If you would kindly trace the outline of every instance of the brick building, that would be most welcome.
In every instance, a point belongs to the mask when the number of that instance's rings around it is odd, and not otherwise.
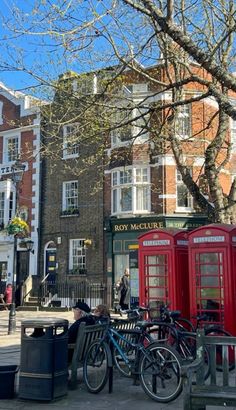
[[[42,164],[42,175],[40,243],[40,276],[72,281],[88,280],[92,282],[107,281],[108,285],[113,285],[121,275],[125,267],[132,267],[132,273],[138,275],[137,252],[138,236],[145,231],[159,227],[193,229],[208,222],[208,216],[202,213],[185,186],[178,170],[168,137],[172,131],[180,139],[185,162],[204,195],[208,195],[204,182],[204,155],[206,147],[214,136],[218,121],[213,119],[210,126],[206,127],[210,118],[216,113],[218,107],[216,101],[209,97],[178,108],[177,129],[164,128],[161,134],[158,127],[166,112],[154,115],[149,120],[148,107],[167,103],[171,98],[170,93],[162,91],[158,83],[149,81],[140,74],[135,76],[126,71],[119,83],[119,90],[113,99],[109,96],[104,106],[103,116],[111,128],[103,133],[100,140],[94,130],[98,129],[101,123],[94,124],[100,115],[96,110],[96,95],[100,93],[99,82],[108,73],[90,73],[86,76],[68,73],[59,78],[58,89],[45,117],[44,124],[44,138],[45,154]],[[221,183],[227,193],[235,173],[232,161],[220,170]],[[199,85],[191,82],[184,89],[185,99],[199,95],[203,90]],[[95,107],[90,118],[84,118],[84,106],[89,95],[91,106]],[[165,74],[160,65],[154,69],[156,79],[162,82],[166,81]],[[235,148],[235,125],[232,121],[229,133]],[[118,109],[113,115],[107,114],[110,101]],[[194,68],[197,75],[203,75],[202,69],[197,64]],[[224,150],[218,154],[220,162],[224,156]],[[83,124],[90,123],[92,132]],[[100,156],[95,155],[101,150],[105,154]],[[127,125],[119,126],[123,120]]]
[[[39,270],[41,278],[46,276],[49,281],[69,282],[88,281],[99,283],[104,280],[103,249],[103,189],[94,189],[98,185],[102,186],[103,172],[99,162],[95,157],[98,147],[94,140],[84,137],[80,138],[82,127],[80,117],[81,104],[86,104],[80,94],[75,74],[70,72],[61,76],[58,82],[54,100],[44,113],[44,123],[43,142],[45,149],[42,164],[41,204],[40,249],[40,266]],[[94,162],[92,166],[87,167],[86,163],[90,161],[92,157]]]
[[[38,237],[39,215],[39,178],[40,174],[39,170],[40,158],[39,152],[40,142],[40,112],[39,101],[22,93],[8,89],[4,84],[0,83],[0,171],[1,175],[0,184],[0,276],[2,285],[13,280],[14,241],[12,236],[7,235],[5,228],[15,214],[17,209],[19,214],[28,224],[30,228],[29,237],[33,243],[33,248],[34,252],[27,252],[25,242],[19,239],[17,245],[17,264],[16,281],[19,282],[28,276],[37,274]],[[25,167],[23,175],[23,179],[17,189],[18,197],[16,202],[16,186],[13,182],[12,168],[18,158]]]
[[[132,268],[131,280],[138,277],[138,263],[137,256],[138,236],[142,233],[153,228],[171,227],[176,228],[193,229],[208,222],[208,216],[202,213],[188,191],[176,166],[175,158],[168,137],[172,131],[180,140],[185,162],[204,195],[208,195],[204,182],[204,155],[206,147],[214,136],[217,128],[217,119],[212,119],[218,108],[216,101],[211,97],[178,107],[177,128],[168,128],[168,121],[163,128],[162,134],[157,125],[163,122],[164,112],[145,118],[145,110],[156,104],[166,104],[171,101],[171,93],[162,91],[160,84],[169,81],[164,70],[161,65],[145,71],[151,77],[155,77],[159,82],[152,82],[140,74],[136,75],[128,72],[123,77],[123,98],[117,105],[123,110],[126,104],[128,109],[126,117],[138,118],[127,127],[114,129],[111,133],[111,144],[107,152],[109,164],[105,172],[104,207],[104,227],[105,231],[107,278],[109,283],[115,283],[123,273],[125,267]],[[233,149],[230,162],[221,168],[219,176],[224,192],[228,194],[235,171],[233,169],[233,157],[235,153],[235,124],[231,120],[228,138],[232,137]],[[185,99],[197,96],[204,92],[204,87],[191,81],[184,89],[183,95]],[[206,78],[207,74],[197,65],[192,64],[192,70],[198,75]],[[218,162],[221,163],[226,154],[226,144],[218,155]],[[144,118],[139,118],[139,113],[144,113]],[[133,292],[132,296],[137,296],[137,289]]]

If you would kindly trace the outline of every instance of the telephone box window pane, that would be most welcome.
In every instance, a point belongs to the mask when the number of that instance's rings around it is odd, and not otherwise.
[[[147,264],[150,265],[155,265],[157,264],[162,265],[166,264],[166,255],[150,255],[152,256],[147,256]]]
[[[145,274],[154,275],[165,275],[165,270],[166,272],[165,266],[148,266],[147,269],[147,273]]]
[[[163,299],[168,297],[168,294],[167,289],[163,288],[149,288],[149,297],[152,298],[161,299],[159,298]]]
[[[200,268],[200,274],[203,275],[219,275],[219,266],[217,265],[201,265]]]
[[[153,287],[153,286],[157,287],[161,286],[162,287],[166,286],[166,278],[164,277],[147,277],[146,280],[146,286]]]
[[[218,287],[220,286],[220,282],[219,277],[215,276],[209,276],[207,277],[201,277],[201,286],[204,287]]]
[[[208,264],[215,263],[215,264],[219,263],[219,259],[218,258],[219,254],[217,253],[200,253],[200,263],[203,264],[203,263]]]

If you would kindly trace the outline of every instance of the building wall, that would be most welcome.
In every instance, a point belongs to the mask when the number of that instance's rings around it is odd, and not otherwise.
[[[4,182],[9,184],[9,193],[13,191],[13,208],[11,217],[15,216],[16,206],[21,216],[26,218],[29,228],[29,237],[34,243],[34,253],[28,253],[22,240],[18,240],[17,251],[17,274],[15,278],[18,283],[29,275],[37,275],[38,237],[39,215],[39,169],[40,155],[39,151],[40,139],[40,124],[39,102],[21,93],[8,89],[4,84],[0,83],[0,161],[1,185],[0,190],[4,193]],[[17,188],[18,194],[18,200],[16,205],[16,188],[13,183],[12,178],[11,166],[14,165],[15,161],[8,162],[6,139],[15,136],[19,137],[19,143],[18,156],[21,162],[25,165],[25,169],[22,181]],[[13,247],[13,237],[7,235],[3,229],[0,233],[0,275],[1,273],[1,263],[4,262],[7,255],[7,272],[8,274],[7,281],[13,281],[13,260],[14,256]],[[5,206],[9,206],[7,190],[5,191],[4,220],[3,226],[8,225],[10,215],[6,210]]]

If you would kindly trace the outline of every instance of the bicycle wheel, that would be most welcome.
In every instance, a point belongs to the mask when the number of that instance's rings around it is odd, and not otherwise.
[[[181,318],[181,317],[174,321],[174,323],[178,330],[188,332],[195,332],[195,328],[191,321],[185,318]]]
[[[196,358],[196,334],[194,334],[190,332],[181,332],[179,335],[178,347],[178,351],[181,357],[184,364],[188,364],[190,362],[194,361]],[[209,352],[206,346],[204,346],[204,359],[205,363],[204,370],[204,377],[205,381],[209,376],[210,370],[210,363]]]
[[[84,380],[87,388],[89,392],[93,393],[97,393],[101,391],[104,387],[108,379],[108,361],[109,349],[108,345],[104,342],[97,340],[90,345],[87,352],[84,360],[83,371]]]
[[[153,343],[145,349],[140,359],[140,381],[143,388],[149,397],[158,402],[168,403],[178,397],[182,390],[182,379],[180,371],[181,369],[181,359],[177,351],[168,346],[157,343]]]
[[[205,335],[210,336],[232,336],[230,333],[221,328],[217,326],[210,326],[209,328],[205,327]],[[217,346],[216,349],[216,368],[218,371],[222,371],[223,366],[222,365],[222,346]],[[229,370],[233,370],[235,367],[234,346],[230,347],[229,345],[228,350],[229,366]]]

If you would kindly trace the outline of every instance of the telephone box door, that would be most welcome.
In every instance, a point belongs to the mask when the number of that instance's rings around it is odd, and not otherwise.
[[[166,251],[160,251],[154,253],[150,252],[143,255],[144,259],[144,273],[140,279],[141,281],[141,302],[145,305],[149,305],[153,301],[158,301],[166,303],[170,300],[169,289],[169,277],[171,269],[170,266],[170,252]]]
[[[224,305],[225,281],[228,276],[226,271],[227,267],[226,258],[226,250],[221,248],[215,249],[205,251],[202,249],[192,250],[192,258],[193,274],[189,281],[194,283],[190,284],[190,288],[193,292],[191,300],[192,299],[191,313],[194,315],[199,315],[206,314],[210,322],[219,323],[226,327],[224,311]]]

